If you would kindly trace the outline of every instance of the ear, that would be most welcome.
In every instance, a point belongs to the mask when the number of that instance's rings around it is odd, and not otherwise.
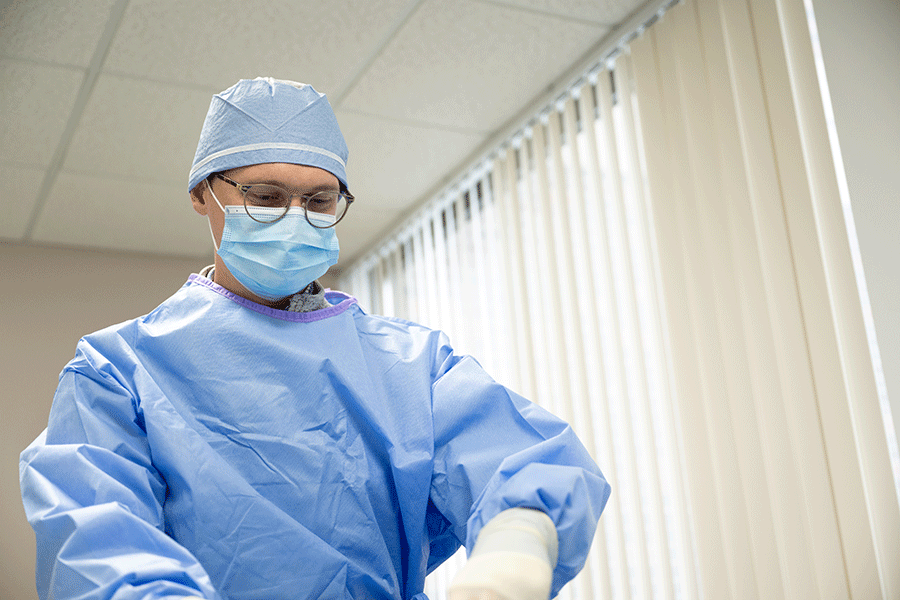
[[[208,214],[208,205],[205,197],[207,190],[207,181],[205,178],[193,188],[189,194],[191,199],[194,210],[199,214],[205,216]]]

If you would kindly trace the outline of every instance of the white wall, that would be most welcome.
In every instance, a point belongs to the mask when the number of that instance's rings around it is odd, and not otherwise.
[[[893,0],[813,0],[814,9],[839,140],[873,316],[896,433],[900,439],[900,2]]]

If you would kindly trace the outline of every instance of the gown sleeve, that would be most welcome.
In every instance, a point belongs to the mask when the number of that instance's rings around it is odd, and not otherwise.
[[[40,600],[73,598],[118,600],[199,597],[218,599],[208,575],[195,558],[166,534],[162,507],[166,494],[166,483],[153,466],[140,411],[133,396],[119,381],[107,362],[97,369],[80,346],[78,356],[63,370],[50,414],[49,426],[20,456],[20,482],[25,511],[37,537],[36,583]]]
[[[559,538],[559,557],[553,576],[552,592],[553,596],[582,569],[587,557],[600,515],[610,495],[610,487],[586,449],[566,423],[491,379],[473,358],[454,355],[444,339],[438,352],[436,374],[432,389],[435,455],[431,494],[433,504],[447,520],[454,535],[470,552],[481,528],[496,515],[509,508],[524,507],[542,510],[554,521]]]

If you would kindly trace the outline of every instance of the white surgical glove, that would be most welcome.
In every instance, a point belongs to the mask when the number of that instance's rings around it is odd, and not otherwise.
[[[514,508],[503,511],[488,522],[481,530],[468,560],[453,580],[449,589],[449,600],[548,600],[551,591],[552,575],[558,556],[558,540],[555,525],[543,511],[524,508]]]

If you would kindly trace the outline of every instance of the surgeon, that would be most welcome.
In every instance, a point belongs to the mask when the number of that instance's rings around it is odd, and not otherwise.
[[[492,380],[472,358],[454,353],[445,335],[406,321],[370,315],[347,294],[324,290],[316,281],[339,257],[334,225],[346,217],[353,199],[345,171],[348,151],[327,98],[308,85],[266,78],[243,80],[212,98],[187,186],[194,209],[209,220],[216,259],[149,314],[84,337],[61,374],[47,429],[22,453],[20,467],[22,498],[37,539],[37,588],[41,599],[116,599],[199,598],[229,600],[423,599],[425,576],[464,544],[470,557],[449,588],[451,600],[546,600],[581,570],[611,488],[568,425]]]

